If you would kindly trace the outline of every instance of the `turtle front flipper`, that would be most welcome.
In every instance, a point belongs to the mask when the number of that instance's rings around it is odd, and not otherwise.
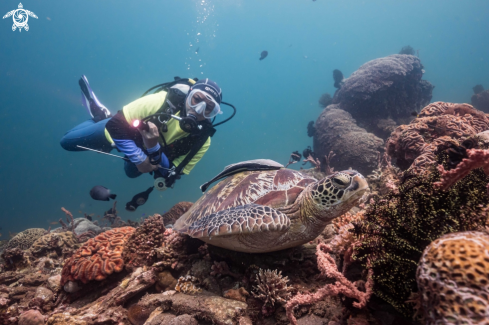
[[[285,214],[270,207],[256,204],[248,204],[239,206],[220,211],[203,217],[189,225],[181,225],[180,227],[176,224],[174,229],[180,232],[196,238],[202,238],[228,235],[247,234],[262,232],[284,231],[288,229],[291,223],[289,218]]]

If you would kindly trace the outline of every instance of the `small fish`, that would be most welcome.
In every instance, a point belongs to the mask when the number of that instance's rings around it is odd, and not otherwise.
[[[263,60],[264,59],[268,56],[268,52],[266,51],[262,51],[259,60]]]
[[[334,82],[334,87],[339,89],[342,86],[344,77],[342,72],[340,70],[336,69],[333,72],[333,77],[335,84]]]
[[[78,210],[78,213],[82,214],[84,213],[80,210]]]
[[[51,18],[50,17],[46,17],[47,20],[51,21]]]
[[[128,211],[135,211],[139,206],[143,205],[147,202],[149,195],[153,190],[155,186],[151,186],[153,187],[150,187],[145,191],[137,194],[133,197],[131,201],[126,203],[126,205],[125,209]]]
[[[414,111],[412,113],[411,111],[411,116],[419,117],[418,116],[418,112]]]
[[[116,194],[111,194],[109,189],[106,188],[102,186],[94,186],[90,191],[90,196],[95,200],[106,201],[110,201],[110,199],[114,199],[116,198]]]
[[[55,225],[59,223],[58,221],[53,221],[48,223],[51,225]]]
[[[0,232],[0,237],[2,237],[2,234]]]
[[[200,47],[198,47],[195,51],[196,54],[198,54],[200,49]]]

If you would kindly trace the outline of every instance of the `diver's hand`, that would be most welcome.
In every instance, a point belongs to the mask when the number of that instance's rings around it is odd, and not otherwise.
[[[140,164],[136,165],[137,168],[139,172],[144,173],[148,173],[159,169],[159,165],[152,165],[150,162],[149,157],[146,157],[145,161]]]
[[[154,123],[150,122],[146,122],[148,126],[148,131],[147,131],[143,129],[138,129],[141,135],[142,135],[143,141],[146,147],[147,148],[151,148],[155,147],[158,143],[159,135],[158,129]]]

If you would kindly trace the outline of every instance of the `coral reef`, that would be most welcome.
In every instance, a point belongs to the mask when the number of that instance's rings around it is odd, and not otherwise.
[[[364,64],[348,78],[344,80],[344,84],[335,94],[333,98],[333,104],[339,104],[339,108],[348,111],[358,123],[371,132],[379,136],[375,127],[377,119],[390,118],[399,124],[405,123],[411,119],[411,113],[419,110],[430,102],[433,86],[427,81],[421,80],[423,73],[423,67],[419,59],[412,55],[401,55],[397,54],[370,61]]]
[[[193,203],[184,201],[176,204],[168,211],[162,215],[165,227],[169,225],[173,225],[176,220],[182,215],[189,210]]]
[[[475,109],[471,105],[465,104],[458,104],[439,102],[435,102],[425,107],[413,121],[408,125],[399,126],[392,134],[386,144],[386,151],[390,158],[395,159],[397,166],[403,170],[410,169],[411,173],[424,174],[436,161],[436,153],[441,150],[449,148],[453,146],[460,146],[465,139],[476,136],[479,133],[489,129],[489,120],[485,114]]]
[[[16,235],[10,240],[5,248],[6,249],[19,248],[25,250],[29,248],[36,240],[47,233],[46,229],[38,228],[31,228],[21,232]]]
[[[489,89],[484,91],[481,85],[482,90],[482,92],[480,88],[477,91],[475,86],[474,89],[474,93],[471,98],[471,104],[478,109],[484,112],[489,113]]]
[[[288,277],[284,277],[281,275],[281,271],[275,270],[264,270],[260,268],[256,277],[256,285],[252,291],[252,295],[263,302],[262,312],[267,315],[269,307],[273,308],[277,302],[284,305],[291,296],[291,289],[288,285]]]
[[[74,281],[79,280],[85,284],[92,280],[102,280],[114,272],[118,272],[122,271],[124,263],[122,257],[122,253],[124,245],[135,230],[133,227],[120,227],[104,232],[89,240],[80,248],[75,252],[71,258],[66,261],[62,271],[61,285],[65,285],[69,281]]]
[[[332,98],[330,94],[329,93],[326,93],[322,94],[318,102],[320,107],[324,108],[331,104],[332,102]]]
[[[135,268],[141,266],[152,266],[156,261],[156,254],[155,249],[163,246],[164,240],[165,227],[163,223],[163,216],[156,214],[145,219],[143,222],[130,237],[124,247],[122,254],[122,256],[126,270],[131,271]]]
[[[404,46],[399,53],[400,54],[414,55],[415,53],[414,47],[413,49],[410,45],[406,45],[408,46]]]
[[[330,105],[322,112],[316,122],[316,132],[314,138],[314,152],[322,164],[326,165],[325,157],[332,151],[336,154],[334,159],[328,163],[337,170],[345,169],[350,167],[365,175],[369,173],[378,166],[380,153],[383,149],[383,140],[356,125],[356,123],[351,114],[339,108],[339,105]]]
[[[420,260],[417,272],[418,293],[420,301],[420,311],[426,325],[457,323],[464,324],[481,324],[489,320],[489,234],[485,232],[459,232],[445,235],[431,243],[424,251]]]
[[[405,303],[412,292],[416,290],[416,281],[415,276],[417,264],[425,247],[431,242],[445,234],[458,231],[479,230],[484,226],[489,214],[488,209],[484,207],[489,203],[489,199],[486,194],[486,185],[489,179],[481,170],[474,170],[466,177],[454,185],[446,191],[439,190],[434,184],[440,178],[437,170],[425,177],[410,175],[405,178],[396,191],[392,191],[386,195],[375,198],[367,209],[362,220],[354,224],[353,232],[360,241],[354,248],[353,259],[362,262],[364,267],[374,272],[374,285],[373,290],[376,295],[388,302],[405,315],[412,315],[412,308]]]
[[[307,130],[308,137],[313,137],[315,135],[316,131],[315,127],[314,126],[314,121],[311,121],[308,123]]]

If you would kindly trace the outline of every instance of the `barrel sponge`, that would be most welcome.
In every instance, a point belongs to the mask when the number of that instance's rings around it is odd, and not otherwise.
[[[468,231],[444,235],[430,244],[424,251],[419,263],[417,271],[417,281],[421,303],[421,312],[427,324],[446,324],[450,323],[471,324],[489,324],[489,234],[485,232]]]
[[[124,264],[122,257],[122,253],[124,246],[129,238],[136,229],[132,227],[121,227],[106,231],[89,240],[72,255],[65,263],[62,271],[61,286],[70,281],[74,281],[78,280],[84,283],[94,280],[101,281],[114,272],[119,272],[123,270]]]

